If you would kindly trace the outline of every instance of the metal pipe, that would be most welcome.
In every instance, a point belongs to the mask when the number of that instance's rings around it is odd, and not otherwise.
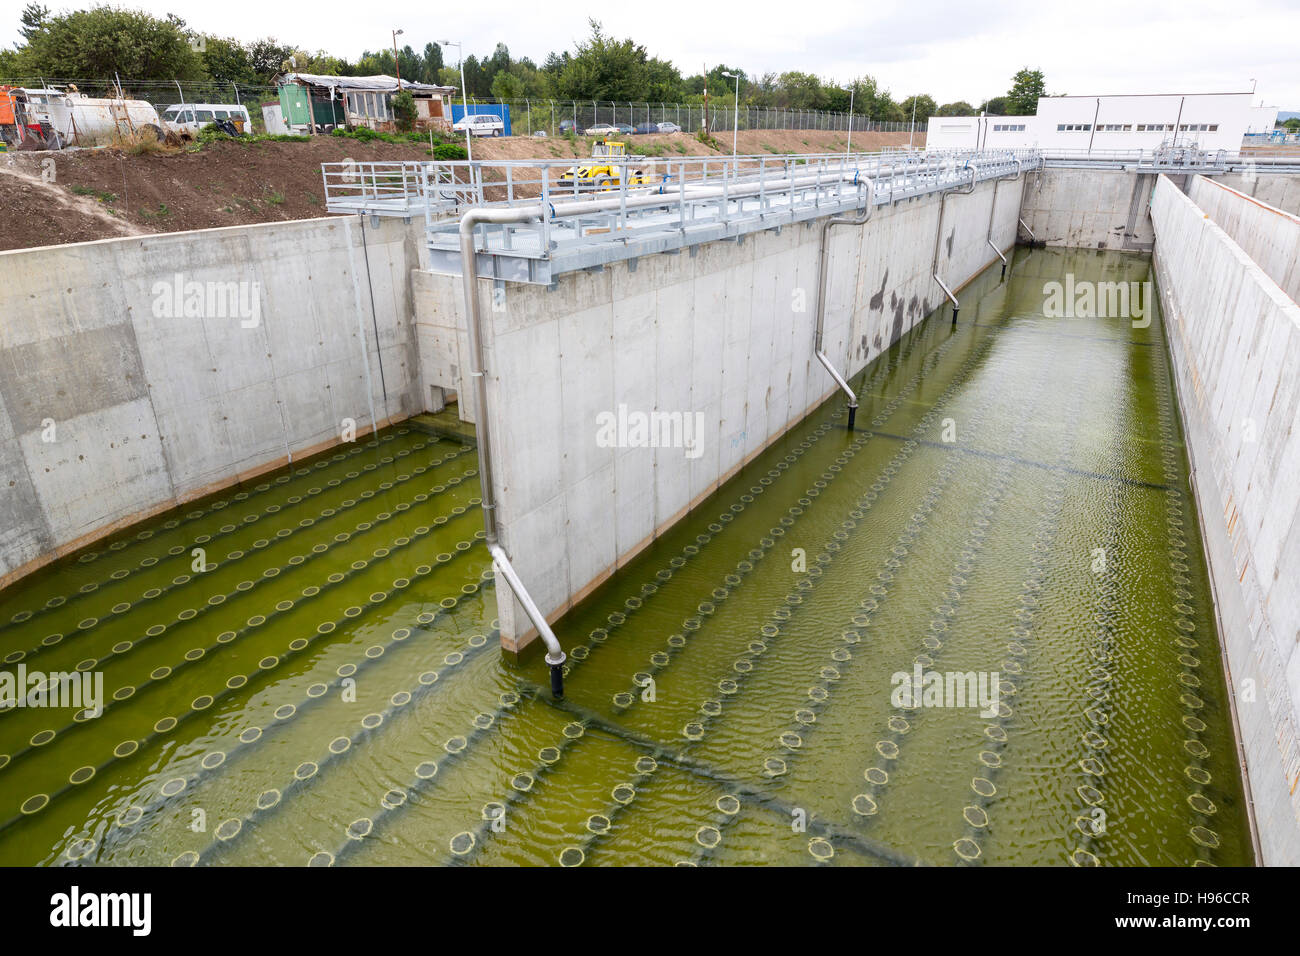
[[[474,232],[480,223],[499,224],[519,223],[544,218],[547,208],[541,204],[511,208],[470,209],[461,218],[459,228],[470,359],[470,372],[474,389],[478,456],[486,542],[496,570],[505,578],[514,597],[518,599],[547,648],[545,660],[550,667],[552,691],[556,698],[563,697],[563,666],[566,656],[548,623],[515,571],[499,541],[496,517],[486,378],[484,373],[480,305],[477,284],[478,275]]]
[[[547,647],[545,659],[551,670],[552,688],[557,698],[563,695],[563,667],[566,657],[554,633],[513,567],[499,540],[496,512],[486,378],[483,367],[482,319],[477,286],[478,272],[474,232],[480,224],[503,225],[577,215],[621,206],[634,207],[670,204],[678,200],[668,195],[651,194],[557,204],[544,203],[513,207],[475,208],[466,211],[460,220],[459,231],[466,312],[471,377],[474,391],[478,457],[486,543],[496,568],[503,576]],[[823,252],[816,346],[819,360],[851,398],[850,428],[853,422],[857,398],[842,377],[821,351],[824,306],[821,288],[826,283],[825,225],[823,231]],[[866,212],[860,221],[866,222],[874,208],[874,182],[866,178],[859,181],[859,189],[867,193]],[[764,181],[731,190],[731,196],[755,194],[765,186]],[[705,187],[693,196],[722,195],[725,187]],[[791,177],[781,181],[795,186],[800,180],[815,177]]]
[[[1005,256],[993,241],[992,233],[996,209],[997,192],[1000,184],[1003,180],[1014,181],[1019,179],[1022,174],[1022,165],[1019,159],[1015,159],[1016,171],[1015,175],[999,177],[995,182],[990,212],[988,231],[986,241],[1001,261],[1001,276],[1005,278],[1008,262]]]
[[[820,236],[819,261],[819,281],[818,285],[815,333],[815,356],[848,397],[848,417],[847,428],[853,431],[858,403],[856,394],[823,351],[824,325],[829,266],[829,230],[836,225],[863,225],[872,217],[875,204],[875,184],[873,179],[864,178],[859,181],[859,192],[866,191],[866,211],[857,217],[831,217],[823,223]]]
[[[971,171],[971,178],[968,187],[955,187],[943,190],[941,194],[941,201],[932,262],[932,275],[953,305],[953,311],[952,324],[956,324],[960,304],[956,297],[939,276],[938,271],[938,260],[946,202],[949,195],[956,194],[966,195],[972,193],[976,187],[977,167],[968,163],[968,167]]]

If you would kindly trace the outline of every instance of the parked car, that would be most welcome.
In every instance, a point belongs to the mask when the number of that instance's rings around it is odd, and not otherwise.
[[[648,122],[646,123],[638,124],[635,129],[635,134],[654,134],[659,132],[658,123]]]
[[[532,136],[536,138],[547,138],[548,134],[546,130],[538,130],[533,132]]]
[[[586,129],[586,135],[601,136],[617,135],[620,131],[618,127],[608,124],[596,124]]]
[[[502,118],[494,114],[484,113],[466,115],[452,126],[454,131],[464,132],[467,128],[472,136],[499,136],[504,135],[505,124]]]
[[[616,130],[619,134],[628,135],[633,135],[636,131],[634,127],[628,124],[615,124]]]
[[[681,127],[673,122],[661,122],[657,124],[657,131],[660,133],[681,133]]]
[[[565,119],[560,121],[559,126],[559,131],[562,136],[571,133],[575,135],[583,135],[583,129],[577,125],[575,121],[570,119]]]
[[[232,122],[238,132],[251,132],[251,121],[247,108],[241,105],[224,104],[196,103],[194,104],[177,104],[166,107],[161,118],[164,129],[178,134],[184,139],[193,138],[201,130],[209,124],[220,121]]]

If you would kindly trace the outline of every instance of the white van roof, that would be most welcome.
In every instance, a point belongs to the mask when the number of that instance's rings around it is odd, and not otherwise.
[[[186,103],[182,104],[173,104],[164,108],[168,111],[179,109],[227,109],[246,110],[246,106],[242,104],[204,103]]]

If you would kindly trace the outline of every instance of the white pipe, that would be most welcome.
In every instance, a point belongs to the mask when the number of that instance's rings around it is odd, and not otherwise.
[[[995,182],[990,211],[989,223],[986,241],[1001,261],[1003,277],[1005,274],[1008,261],[1002,252],[993,241],[992,232],[995,218],[998,187],[1002,181],[1016,181],[1022,176],[1022,165],[1019,159],[1015,159],[1016,171],[1014,175],[999,177]]]
[[[814,349],[816,357],[848,398],[849,413],[847,427],[851,430],[854,426],[854,422],[858,405],[856,394],[823,351],[824,326],[829,266],[829,230],[836,225],[863,225],[870,219],[874,211],[875,201],[875,185],[873,180],[865,178],[859,182],[859,193],[866,192],[865,212],[856,217],[831,217],[823,223],[820,236],[819,259],[819,277],[817,300]]]
[[[481,316],[477,284],[477,257],[474,241],[474,230],[479,223],[518,223],[542,218],[547,210],[542,204],[490,209],[477,208],[468,210],[461,219],[459,228],[470,357],[470,369],[475,395],[475,410],[482,507],[484,518],[486,543],[496,568],[506,580],[512,593],[520,602],[547,648],[545,659],[551,670],[552,692],[558,697],[563,695],[562,669],[566,656],[551,628],[514,569],[499,541],[496,520],[487,390],[483,364]]]
[[[938,275],[938,260],[946,201],[950,194],[966,195],[972,193],[976,187],[977,179],[977,167],[971,165],[971,179],[968,186],[959,188],[955,187],[942,190],[940,209],[936,234],[932,266],[932,273],[933,277],[953,305],[953,324],[956,324],[957,316],[960,306],[957,298]]]

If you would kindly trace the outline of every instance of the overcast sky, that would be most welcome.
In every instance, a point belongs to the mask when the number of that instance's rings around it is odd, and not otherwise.
[[[585,4],[541,0],[462,3],[396,0],[372,6],[348,0],[267,3],[262,0],[129,0],[115,5],[181,15],[196,30],[248,40],[263,36],[355,60],[364,49],[388,45],[392,28],[404,28],[403,39],[419,50],[429,39],[463,40],[466,52],[482,56],[504,41],[514,57],[529,56],[540,64],[549,51],[569,49],[587,33],[587,11],[602,21],[609,35],[630,36],[689,75],[722,61],[752,74],[796,69],[839,80],[870,73],[899,100],[915,92],[929,93],[940,103],[961,99],[973,102],[1006,92],[1013,72],[1024,65],[1044,71],[1049,93],[1248,92],[1257,80],[1257,102],[1300,111],[1300,4],[1293,0],[1182,0],[1172,3],[1124,0],[971,2],[879,0],[867,8],[861,0],[823,0],[815,5],[767,0]],[[16,44],[18,13],[24,0],[2,0],[0,43]],[[55,10],[93,5],[43,0]]]

